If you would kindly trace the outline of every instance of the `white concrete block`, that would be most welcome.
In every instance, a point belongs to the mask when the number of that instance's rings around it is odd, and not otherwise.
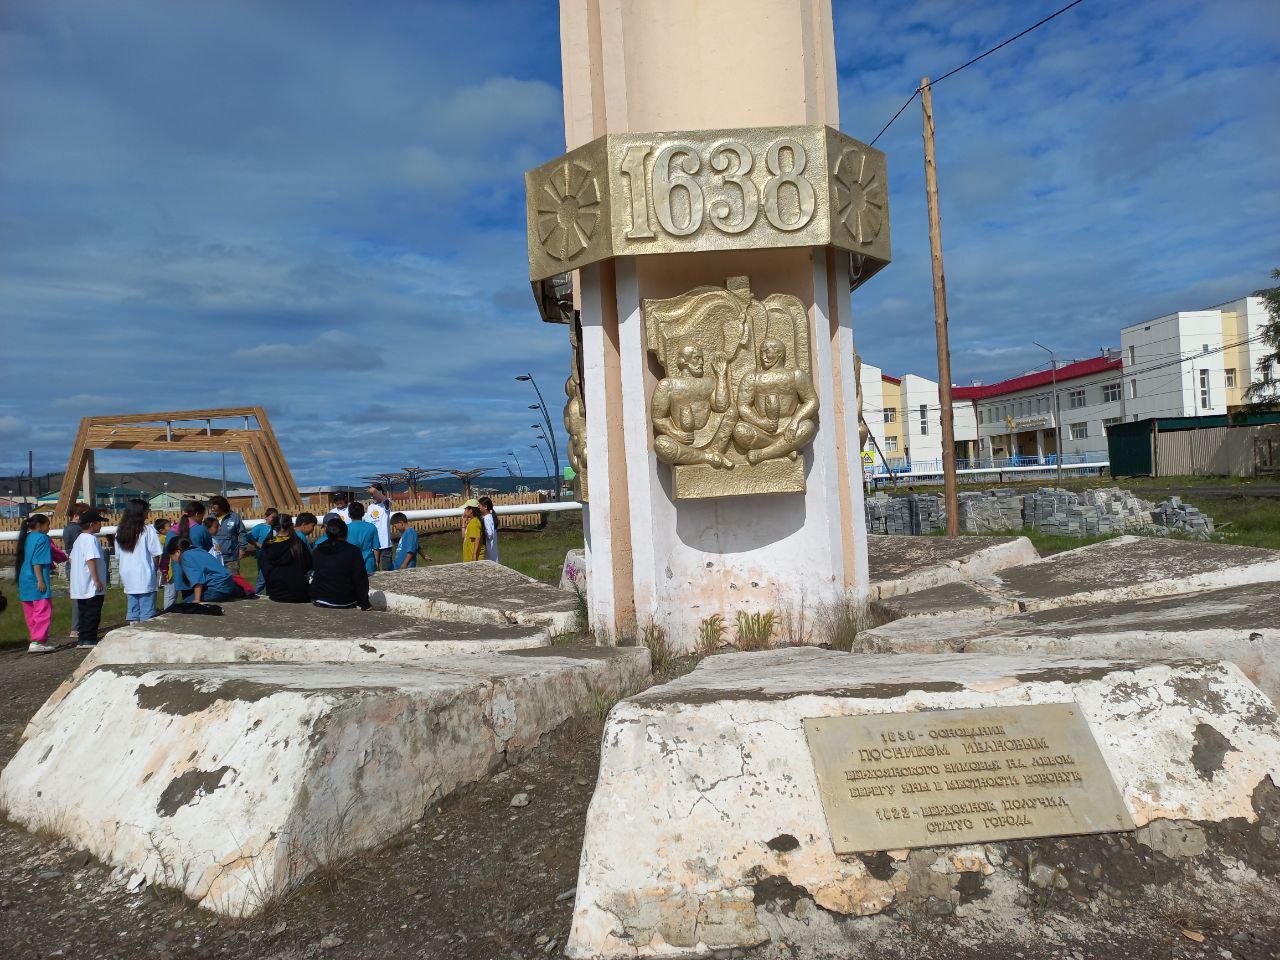
[[[994,846],[890,852],[879,870],[861,856],[835,856],[801,720],[811,717],[1063,702],[1077,703],[1138,826],[1164,819],[1211,824],[1256,822],[1255,791],[1280,780],[1280,722],[1270,702],[1231,664],[1200,660],[1153,663],[1039,657],[965,656],[862,656],[799,648],[710,658],[688,676],[637,695],[615,706],[605,732],[599,783],[589,811],[568,955],[575,958],[687,956],[765,942],[783,919],[762,907],[770,889],[787,889],[799,897],[787,941],[810,957],[818,932],[837,939],[886,930],[873,916],[914,893],[938,871],[978,870],[989,873]],[[1018,886],[1003,873],[985,902],[1014,904]],[[815,923],[792,923],[805,903]]]
[[[551,634],[571,632],[577,628],[578,604],[573,594],[533,579],[494,561],[478,561],[376,573],[371,576],[370,598],[376,608],[420,619],[473,623],[510,624],[544,627]]]
[[[566,719],[595,705],[596,697],[634,690],[648,677],[648,655],[644,649],[548,648],[461,657],[413,665],[315,664],[105,665],[87,674],[71,689],[0,774],[0,806],[27,828],[49,830],[111,864],[144,873],[152,883],[176,887],[207,909],[234,916],[250,915],[303,880],[316,867],[378,844],[424,815],[442,797],[526,752]]]

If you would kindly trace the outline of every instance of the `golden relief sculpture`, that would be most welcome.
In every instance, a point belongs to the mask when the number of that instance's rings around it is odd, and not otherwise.
[[[673,467],[674,497],[681,499],[805,491],[803,452],[817,432],[819,402],[812,381],[807,311],[799,299],[782,293],[755,300],[747,277],[729,277],[724,288],[703,285],[674,298],[643,300],[646,345],[664,371],[650,400],[655,456]]]
[[[859,429],[859,450],[865,449],[870,433],[863,414],[863,391],[861,381],[862,360],[855,351],[854,360],[858,429]]]
[[[588,503],[588,485],[585,404],[582,386],[580,333],[581,321],[575,317],[569,324],[569,335],[572,349],[571,364],[571,373],[565,384],[566,402],[563,412],[563,422],[568,435],[567,451],[569,464],[576,474],[575,480],[577,499],[583,503]]]

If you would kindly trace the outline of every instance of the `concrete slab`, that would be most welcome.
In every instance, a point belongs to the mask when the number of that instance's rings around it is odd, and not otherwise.
[[[278,604],[266,601],[223,604],[224,617],[172,614],[110,631],[32,718],[23,736],[28,738],[80,677],[103,664],[148,663],[163,664],[248,662],[267,663],[413,663],[423,659],[541,647],[551,643],[545,627],[507,624],[430,621],[382,611],[324,610],[305,604]]]
[[[103,665],[82,677],[0,775],[0,806],[29,829],[52,831],[107,862],[144,873],[151,882],[177,888],[206,908],[237,917],[252,914],[303,880],[314,868],[376,845],[424,815],[441,797],[533,749],[541,737],[574,715],[641,686],[649,674],[645,649],[556,647],[424,661],[414,665],[302,664]]]
[[[964,536],[955,538],[887,535],[868,535],[868,550],[870,588],[869,599],[884,599],[947,584],[985,577],[1010,567],[1035,563],[1041,558],[1030,540],[1025,537]]]
[[[970,583],[956,583],[874,602],[879,613],[891,620],[915,616],[997,616],[1099,602],[1128,601],[1245,584],[1280,582],[1280,552],[1265,549],[1173,539],[1125,536],[1057,554],[1026,566],[1011,567]]]
[[[574,593],[540,582],[491,560],[376,573],[371,578],[370,597],[376,607],[412,617],[459,622],[531,625],[545,627],[552,634],[569,632],[577,628],[578,602]]]
[[[963,899],[984,918],[962,938],[970,942],[1027,920],[1026,902],[1041,893],[1029,859],[1051,858],[1075,894],[1074,877],[1118,856],[1143,844],[1186,860],[1128,858],[1129,876],[1112,869],[1104,877],[1136,911],[1168,906],[1161,886],[1180,876],[1207,884],[1224,870],[1241,884],[1275,868],[1254,850],[1262,825],[1275,830],[1280,766],[1280,720],[1271,704],[1233,665],[1199,659],[1156,663],[1025,656],[874,656],[796,648],[709,658],[688,676],[638,694],[614,707],[606,727],[599,781],[588,814],[568,955],[575,958],[688,956],[783,941],[793,957],[863,956],[903,921],[948,913]],[[1084,716],[1139,832],[1118,844],[1113,833],[1074,838],[1070,849],[1055,841],[1017,841],[836,856],[802,722],[806,718],[1073,702]],[[944,806],[950,789],[927,780],[919,786]],[[1075,927],[1083,938],[1093,937],[1085,912]],[[931,746],[906,755],[936,760]],[[1170,827],[1186,844],[1169,845]],[[965,762],[958,770],[988,769]],[[892,905],[895,917],[877,917]]]
[[[1274,591],[1251,584],[1174,596],[1054,608],[992,620],[986,617],[906,618],[858,634],[860,649],[881,653],[990,653],[1158,659],[1201,657],[1231,661],[1275,703],[1280,703],[1280,611]]]

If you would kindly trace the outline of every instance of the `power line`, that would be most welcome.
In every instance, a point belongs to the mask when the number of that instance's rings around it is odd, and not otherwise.
[[[1035,30],[1081,3],[1084,0],[1074,0],[1072,2],[1025,29],[934,80],[930,81],[930,87],[934,86]],[[922,91],[918,86],[912,94],[870,142],[871,147],[907,108]]]

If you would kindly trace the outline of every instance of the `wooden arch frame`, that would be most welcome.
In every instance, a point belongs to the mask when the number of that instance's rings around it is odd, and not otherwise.
[[[301,497],[265,411],[261,406],[176,411],[82,418],[63,479],[55,516],[66,516],[78,490],[84,488],[90,502],[95,494],[94,450],[109,449],[238,453],[243,459],[261,502],[286,506],[300,504]],[[244,429],[214,428],[213,420],[244,418]],[[174,422],[205,421],[204,427],[175,427]],[[256,428],[249,425],[250,419],[257,422]]]

